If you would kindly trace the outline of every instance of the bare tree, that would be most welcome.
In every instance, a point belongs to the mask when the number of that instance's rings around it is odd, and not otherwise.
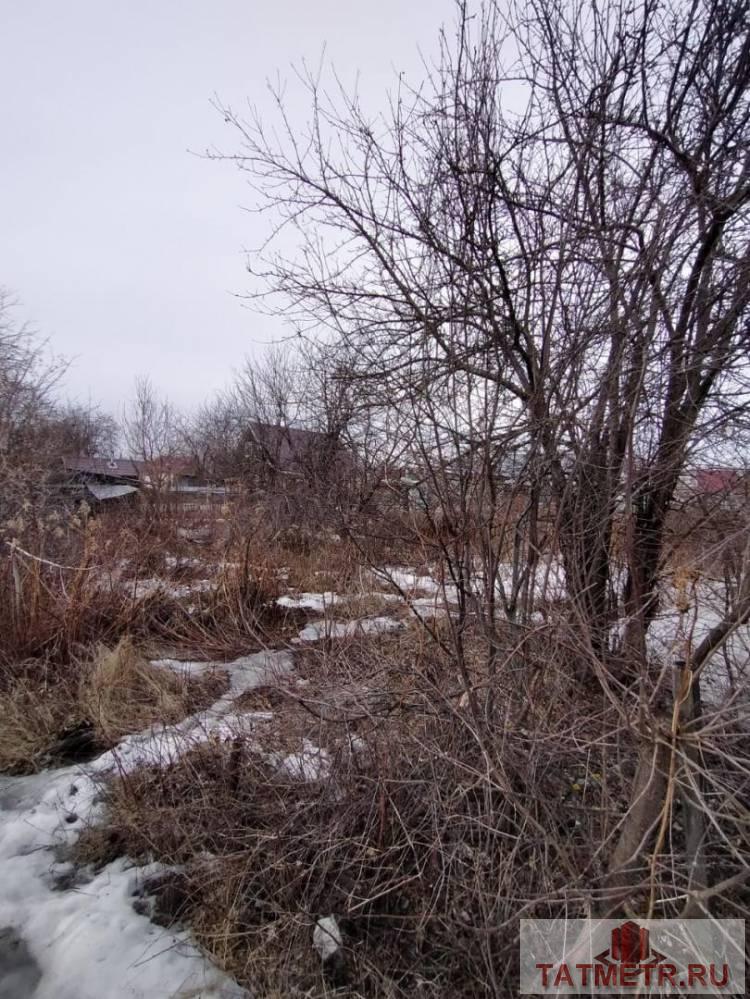
[[[139,378],[136,382],[134,399],[126,406],[123,416],[123,435],[131,456],[141,464],[143,476],[149,488],[148,493],[155,508],[160,508],[167,502],[174,477],[174,464],[179,448],[179,421],[177,412],[169,401],[160,397],[149,378]]]
[[[60,455],[114,456],[117,451],[120,434],[120,428],[114,417],[92,404],[65,403],[57,407],[52,421],[51,436],[56,439],[56,447]]]
[[[303,73],[313,112],[308,131],[295,130],[279,94],[276,127],[220,109],[241,136],[234,162],[248,172],[277,233],[292,230],[301,247],[297,254],[267,252],[253,267],[271,301],[307,337],[325,330],[353,362],[347,378],[371,405],[409,416],[411,451],[432,491],[442,522],[434,533],[464,606],[455,629],[456,653],[469,610],[482,620],[490,659],[500,643],[498,621],[530,622],[538,573],[563,593],[583,683],[594,682],[639,735],[642,760],[626,822],[609,835],[620,840],[611,875],[618,891],[632,892],[640,851],[667,811],[665,760],[672,775],[694,765],[676,733],[691,698],[706,660],[750,613],[740,585],[713,642],[686,656],[669,721],[652,713],[663,691],[660,668],[648,651],[670,553],[669,534],[681,479],[692,457],[747,431],[747,360],[750,293],[750,32],[746,0],[693,0],[689,4],[532,0],[529,4],[485,5],[474,15],[461,3],[455,38],[442,37],[441,58],[424,85],[411,91],[400,81],[386,116],[368,118],[357,97]],[[668,747],[653,731],[666,724],[673,732]],[[564,571],[564,591],[555,575],[558,555]]]
[[[334,328],[360,358],[362,375],[411,395],[458,371],[503,388],[502,415],[516,426],[521,411],[534,458],[559,499],[568,584],[598,646],[604,644],[615,607],[607,555],[617,501],[627,492],[635,530],[626,596],[632,623],[626,642],[638,648],[655,606],[654,592],[664,520],[693,433],[744,357],[744,312],[748,297],[746,226],[748,170],[743,143],[748,113],[743,4],[699,4],[672,19],[658,6],[637,12],[615,3],[602,15],[584,1],[570,6],[543,0],[507,19],[487,8],[474,35],[464,9],[454,53],[444,38],[443,60],[427,91],[398,94],[390,121],[371,122],[343,92],[334,105],[312,76],[307,81],[316,115],[310,136],[298,136],[288,123],[283,139],[222,109],[243,135],[239,164],[255,174],[273,206],[297,229],[306,251],[292,262],[273,256],[264,274],[288,299],[287,309],[303,328],[319,322]],[[500,104],[500,88],[512,76],[526,84],[526,108],[510,114]],[[503,34],[513,30],[514,65],[503,68]]]
[[[54,391],[66,368],[65,362],[50,356],[44,343],[29,327],[15,322],[13,314],[14,302],[8,293],[0,290],[0,477],[2,484],[0,503],[0,516],[3,520],[17,513],[21,506],[32,508],[41,502],[50,468],[60,454],[56,426],[57,413]]]
[[[244,465],[244,418],[237,406],[233,392],[221,392],[214,398],[203,403],[192,416],[183,423],[181,431],[185,453],[191,456],[197,468],[204,478],[221,480],[228,479],[242,480]]]
[[[14,322],[12,311],[14,304],[8,293],[0,289],[0,453],[5,461],[30,457],[31,445],[44,422],[52,416],[54,409],[53,390],[65,370],[65,363],[48,355],[45,343],[27,326]]]

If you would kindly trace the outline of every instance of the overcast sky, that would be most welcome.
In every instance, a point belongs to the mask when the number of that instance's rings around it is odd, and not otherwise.
[[[371,107],[392,83],[394,72],[404,71],[412,81],[421,76],[419,49],[433,54],[439,25],[452,22],[452,0],[210,0],[5,0],[0,33],[0,135],[3,141],[0,162],[0,281],[20,302],[16,317],[29,320],[50,340],[55,352],[74,359],[66,381],[67,394],[81,401],[92,400],[117,413],[138,374],[150,374],[155,384],[181,406],[189,408],[229,380],[233,368],[282,333],[272,321],[245,308],[233,294],[249,290],[243,249],[257,244],[259,222],[240,208],[253,200],[238,171],[194,155],[213,145],[232,152],[235,135],[209,103],[213,93],[234,106],[247,99],[271,113],[264,81],[305,58],[316,62],[323,48],[345,79],[360,71],[361,89]]]

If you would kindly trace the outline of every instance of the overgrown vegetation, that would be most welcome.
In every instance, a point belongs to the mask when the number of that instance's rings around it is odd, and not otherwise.
[[[202,745],[173,766],[149,768],[114,782],[107,826],[92,829],[78,844],[80,861],[104,864],[123,852],[146,863],[156,856],[175,872],[153,880],[149,887],[160,923],[188,922],[207,951],[242,982],[264,995],[325,995],[334,986],[344,995],[436,996],[514,995],[517,978],[517,922],[519,914],[583,916],[605,900],[610,889],[610,853],[626,820],[627,791],[637,769],[637,741],[612,704],[592,689],[583,713],[574,657],[542,630],[527,636],[521,649],[524,668],[491,682],[480,658],[470,671],[474,689],[492,688],[498,708],[492,726],[478,725],[463,697],[450,660],[413,630],[406,634],[306,648],[295,673],[305,685],[258,694],[247,709],[273,708],[277,720],[260,738]],[[725,880],[749,846],[737,793],[745,779],[726,762],[743,728],[725,723],[705,744],[706,762],[713,763],[710,796],[727,802],[722,820],[734,823],[738,838],[731,843],[713,831],[705,844],[707,864],[715,883]],[[309,944],[316,919],[332,912],[339,919],[346,943],[344,960],[328,978]],[[653,874],[684,886],[690,879],[683,831],[673,825]],[[305,738],[327,751],[331,763],[319,780],[305,780],[277,763],[287,753],[299,752]],[[714,914],[734,914],[748,902],[746,890],[738,883],[714,902]],[[659,915],[677,915],[682,907],[679,895],[656,903]],[[634,913],[650,905],[646,881],[630,903]],[[503,654],[508,664],[517,653],[509,637]]]
[[[60,735],[81,730],[97,750],[155,722],[177,721],[219,696],[221,679],[188,680],[146,660],[161,657],[227,660],[260,649],[287,650],[292,671],[237,694],[230,722],[180,756],[122,774],[106,788],[109,811],[77,844],[77,861],[102,865],[122,854],[172,870],[149,885],[161,921],[187,923],[208,953],[260,995],[515,996],[520,916],[741,916],[748,913],[750,772],[747,750],[750,589],[747,350],[750,297],[750,11],[745,0],[698,0],[688,5],[539,1],[501,6],[489,0],[474,13],[460,2],[456,38],[442,37],[438,62],[425,86],[400,95],[376,127],[355,98],[302,75],[314,108],[311,135],[299,136],[283,113],[280,130],[221,109],[242,143],[232,160],[248,171],[264,205],[301,234],[302,253],[266,258],[262,273],[303,344],[243,369],[230,390],[186,422],[143,381],[125,427],[131,447],[151,469],[139,503],[119,516],[64,504],[25,467],[22,425],[31,412],[41,441],[58,419],[40,357],[17,329],[0,339],[13,405],[0,415],[0,457],[9,480],[2,531],[0,661],[0,767],[18,773],[60,759]],[[179,502],[168,463],[183,450],[223,485],[222,504]],[[341,959],[322,967],[310,944],[314,926],[325,915],[337,919],[344,935]],[[511,82],[524,92],[521,112],[502,104]]]
[[[146,728],[155,723],[175,723],[194,711],[213,702],[226,685],[226,679],[219,673],[198,678],[189,678],[152,665],[138,652],[129,638],[122,638],[114,648],[96,646],[83,658],[64,665],[31,661],[16,668],[11,676],[5,671],[0,697],[0,713],[4,721],[0,731],[0,771],[22,773],[63,762],[85,760],[114,746],[126,735]]]

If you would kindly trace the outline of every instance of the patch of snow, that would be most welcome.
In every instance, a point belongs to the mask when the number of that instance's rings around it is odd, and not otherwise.
[[[208,708],[173,726],[161,726],[128,736],[117,746],[82,768],[73,766],[0,782],[0,926],[13,927],[42,973],[33,993],[34,999],[159,999],[169,996],[189,995],[206,999],[239,999],[248,995],[204,958],[185,933],[165,931],[134,911],[131,903],[139,872],[122,859],[106,866],[83,890],[54,890],[57,850],[72,844],[85,826],[101,814],[101,779],[116,772],[128,773],[145,764],[167,765],[204,738],[225,738],[274,716],[268,712],[232,713],[233,701],[239,694],[291,670],[291,657],[286,652],[261,652],[227,663],[177,663],[173,660],[160,662],[169,668],[226,669],[231,689]],[[310,745],[303,746],[302,763],[306,773],[323,771],[328,757]]]
[[[406,624],[401,620],[386,616],[357,619],[350,621],[322,620],[309,623],[299,632],[298,641],[317,641],[324,638],[337,638],[352,637],[358,634],[374,634],[390,632],[403,629]]]
[[[441,589],[441,585],[428,575],[420,575],[414,571],[400,567],[385,567],[381,569],[373,570],[373,574],[377,579],[398,587],[408,595],[419,590],[429,593],[438,593]],[[454,589],[449,583],[449,589]]]
[[[323,962],[328,961],[343,945],[342,936],[337,921],[334,916],[327,916],[319,919],[316,924],[313,934],[313,946]]]
[[[450,582],[441,583],[432,576],[401,567],[386,567],[381,570],[373,570],[373,575],[379,580],[398,587],[405,595],[409,604],[423,616],[444,616],[448,611],[448,605],[457,599],[457,588]],[[536,568],[532,589],[535,600],[561,601],[567,596],[563,566],[558,558],[550,557],[542,560]],[[498,594],[509,591],[513,582],[513,564],[503,562],[497,567],[496,586]],[[484,585],[481,576],[473,576],[468,585],[478,596]],[[414,596],[420,592],[428,596]]]
[[[267,719],[255,717],[260,713],[232,713],[235,699],[245,692],[263,684],[269,683],[292,670],[291,654],[283,651],[255,653],[230,662],[194,663],[181,663],[176,660],[156,660],[155,662],[173,669],[221,669],[229,675],[229,689],[208,708],[192,715],[176,725],[155,726],[150,730],[125,737],[116,748],[100,757],[89,766],[97,771],[131,771],[141,765],[170,765],[194,745],[210,738],[231,738],[252,726],[254,720],[261,721]]]
[[[667,664],[684,655],[688,637],[694,651],[711,630],[723,620],[725,612],[725,585],[719,581],[702,580],[690,596],[690,608],[683,614],[676,607],[677,593],[671,585],[662,585],[660,595],[661,609],[651,624],[646,641],[649,654]],[[701,673],[701,690],[704,701],[718,706],[732,692],[742,688],[750,677],[750,623],[735,629],[727,638],[723,648],[716,651]],[[611,631],[610,640],[616,646],[622,639],[627,619],[623,618],[616,622]]]
[[[167,567],[173,569],[177,568],[198,567],[204,564],[202,560],[196,557],[166,555],[164,561]]]
[[[330,770],[330,759],[328,754],[325,750],[318,747],[308,739],[303,739],[302,752],[285,756],[278,764],[278,769],[285,772],[295,779],[306,781],[318,781],[326,778]]]
[[[415,598],[409,601],[409,607],[418,613],[421,618],[432,618],[445,617],[448,612],[443,604],[438,602],[439,598],[437,594],[433,597],[427,597]]]
[[[151,660],[151,665],[160,668],[168,669],[177,674],[184,677],[196,676],[200,677],[218,668],[224,669],[229,664],[220,664],[215,662],[201,661],[184,661],[175,659],[165,658],[166,659]]]
[[[122,859],[108,865],[83,888],[64,891],[54,890],[55,848],[71,843],[98,809],[98,789],[93,779],[73,766],[24,778],[9,778],[0,795],[0,926],[13,926],[37,964],[41,977],[33,992],[33,999],[156,999],[179,994],[199,995],[208,999],[237,999],[248,994],[207,961],[185,933],[164,931],[133,911],[132,898],[139,872]]]
[[[560,559],[554,556],[546,556],[536,565],[531,587],[534,603],[543,600],[553,602],[558,602],[566,599],[567,593],[564,568]],[[504,591],[507,595],[512,592],[514,567],[512,563],[502,563],[498,566],[496,578],[496,586],[498,595]]]
[[[712,629],[723,620],[725,612],[725,592],[723,582],[704,580],[697,587],[691,599],[691,608],[682,615],[675,606],[676,593],[670,585],[662,588],[662,609],[650,627],[647,639],[647,646],[650,653],[666,661],[670,661],[683,653],[685,637],[690,637],[692,648],[696,648]],[[742,686],[750,671],[750,625],[744,625],[735,629],[728,637],[725,644],[725,654],[718,650],[709,661],[701,676],[702,692],[707,702],[720,703],[736,686]]]
[[[331,592],[316,593],[310,592],[305,592],[293,596],[287,595],[277,598],[276,602],[279,606],[288,608],[297,609],[302,608],[316,610],[322,612],[328,607],[342,599],[338,594]]]
[[[292,671],[293,663],[291,655],[283,651],[264,651],[241,657],[229,663],[218,662],[213,665],[227,671],[230,679],[230,690],[209,710],[214,710],[220,705],[231,701],[240,694],[262,684],[268,683]]]
[[[404,621],[387,616],[378,616],[371,618],[359,619],[348,623],[352,628],[352,634],[361,631],[368,634],[373,633],[383,633],[401,630],[405,627]]]
[[[298,638],[292,639],[292,643],[297,644],[301,642],[317,641],[331,635],[331,632],[326,630],[326,621],[312,623],[305,626],[299,633]]]

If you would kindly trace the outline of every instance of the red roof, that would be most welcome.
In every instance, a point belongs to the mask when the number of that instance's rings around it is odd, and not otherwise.
[[[714,495],[730,491],[738,487],[741,482],[741,474],[737,469],[720,468],[716,469],[701,469],[696,471],[696,489],[698,493],[705,495]]]

